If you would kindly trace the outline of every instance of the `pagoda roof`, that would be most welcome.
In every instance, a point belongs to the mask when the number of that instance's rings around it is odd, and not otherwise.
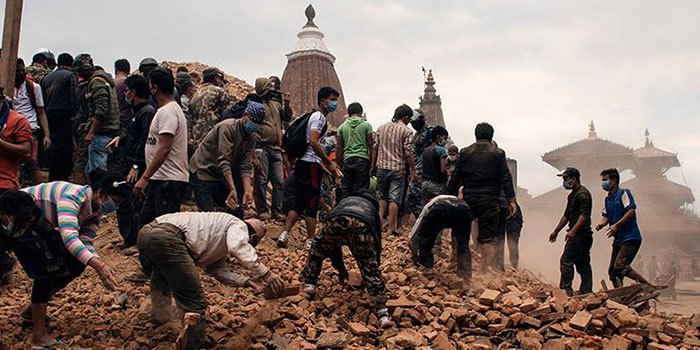
[[[655,147],[653,143],[649,137],[649,131],[645,129],[645,145],[642,147],[634,150],[634,153],[637,158],[643,161],[654,159],[666,163],[665,165],[669,167],[676,167],[681,165],[675,153],[669,152]]]
[[[589,126],[589,133],[587,138],[569,144],[555,149],[546,153],[542,157],[543,161],[548,162],[564,158],[566,159],[576,157],[591,155],[612,157],[621,155],[626,156],[634,156],[633,149],[618,143],[605,139],[598,138],[593,121]]]

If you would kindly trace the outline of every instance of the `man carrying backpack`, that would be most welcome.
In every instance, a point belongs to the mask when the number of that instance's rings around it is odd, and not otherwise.
[[[28,79],[24,61],[18,57],[15,79],[15,85],[13,101],[13,105],[14,109],[28,120],[32,129],[33,136],[32,143],[32,153],[31,157],[24,160],[23,165],[23,171],[28,178],[30,184],[38,184],[42,182],[41,175],[41,168],[39,164],[39,149],[48,150],[51,145],[51,138],[44,106],[43,95],[40,85]]]
[[[296,196],[293,208],[287,216],[284,228],[277,241],[278,247],[286,248],[289,232],[300,215],[304,218],[308,237],[306,244],[307,251],[310,246],[315,233],[320,194],[320,186],[322,177],[321,160],[327,169],[336,175],[336,181],[340,181],[343,175],[339,168],[325,153],[323,147],[323,142],[326,135],[327,125],[326,115],[336,109],[339,92],[333,88],[328,86],[320,88],[317,97],[319,109],[309,115],[303,116],[290,125],[285,136],[285,148],[290,157],[298,158],[294,168]],[[305,135],[306,149],[300,156],[298,151],[301,138],[296,130],[305,124]]]

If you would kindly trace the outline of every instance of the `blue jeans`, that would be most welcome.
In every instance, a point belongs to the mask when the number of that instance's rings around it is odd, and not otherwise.
[[[111,136],[99,135],[95,135],[92,141],[88,146],[88,161],[86,167],[85,172],[88,177],[91,172],[96,169],[101,169],[106,172],[108,169],[108,159],[109,153],[106,148],[107,144],[114,138]]]
[[[406,180],[406,176],[405,172],[386,169],[379,169],[377,174],[379,183],[378,187],[380,194],[380,200],[396,203],[400,207],[403,203]]]
[[[215,211],[215,209],[222,209],[240,218],[243,218],[243,210],[240,206],[235,211],[228,208],[226,204],[226,199],[230,191],[224,180],[207,181],[198,179],[196,173],[192,173],[190,178],[190,182],[193,188],[195,201],[200,212],[208,212]],[[242,203],[242,197],[243,193],[242,189],[237,188],[237,199],[238,203]]]
[[[271,214],[281,214],[282,210],[284,181],[283,170],[283,160],[281,150],[272,148],[263,144],[261,147],[256,149],[256,156],[262,166],[261,169],[256,169],[255,174],[255,194],[256,208],[260,213],[268,211],[268,205],[266,201],[267,186],[268,182],[272,182],[272,191]]]

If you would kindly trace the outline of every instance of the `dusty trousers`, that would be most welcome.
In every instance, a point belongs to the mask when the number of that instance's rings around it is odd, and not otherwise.
[[[200,322],[190,329],[185,349],[199,350],[202,346],[204,341],[205,314],[207,306],[206,298],[200,283],[197,268],[191,255],[186,245],[184,233],[174,225],[163,223],[152,222],[142,228],[138,237],[139,259],[145,274],[150,277],[150,288],[152,308],[152,317],[157,321],[163,321],[167,316],[162,314],[163,310],[168,310],[173,296],[179,309],[185,312],[192,312],[201,314]]]
[[[592,270],[590,263],[590,251],[593,242],[593,238],[591,234],[579,233],[572,238],[567,240],[564,249],[564,251],[560,259],[560,271],[561,275],[560,284],[560,288],[566,291],[569,296],[573,295],[573,289],[572,285],[574,277],[574,267],[582,279],[579,292],[583,294],[592,292],[593,281]]]

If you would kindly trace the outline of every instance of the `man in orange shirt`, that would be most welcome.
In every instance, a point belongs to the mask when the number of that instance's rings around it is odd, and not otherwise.
[[[33,135],[29,121],[20,114],[10,108],[10,104],[6,98],[4,93],[4,89],[0,86],[0,193],[9,190],[14,190],[19,187],[18,174],[21,159],[32,156],[32,148],[31,144]],[[3,251],[0,251],[0,285],[7,283],[12,274],[12,271],[15,261]]]

